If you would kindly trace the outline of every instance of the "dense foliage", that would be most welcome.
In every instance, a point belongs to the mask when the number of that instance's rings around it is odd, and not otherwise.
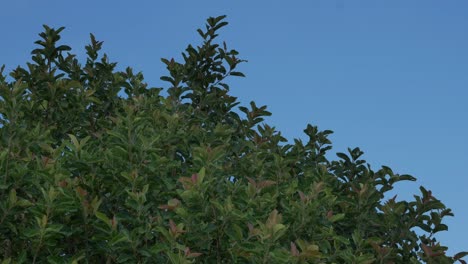
[[[99,55],[102,44],[92,34],[85,64],[81,64],[68,46],[59,44],[62,28],[56,29],[45,26],[29,63],[12,71],[8,77],[1,71],[0,82],[0,259],[1,263],[352,263],[452,263],[468,254],[463,252],[452,257],[445,254],[446,248],[436,240],[435,233],[448,229],[441,219],[453,214],[424,187],[412,202],[384,196],[398,181],[416,180],[408,175],[397,175],[387,166],[375,171],[361,159],[363,152],[357,148],[338,154],[339,160],[331,161],[324,156],[332,146],[327,136],[333,132],[308,125],[304,131],[309,141],[295,140],[291,145],[273,128],[263,122],[263,118],[270,115],[265,106],[250,105],[237,107],[239,103],[229,92],[225,79],[229,76],[244,76],[235,70],[242,61],[237,52],[216,39],[218,30],[227,24],[221,17],[207,19],[206,29],[198,31],[203,40],[200,46],[188,46],[181,62],[163,59],[170,74],[161,78],[170,85],[163,97],[160,88],[148,88],[141,73],[134,73],[131,68],[119,72],[106,55]]]

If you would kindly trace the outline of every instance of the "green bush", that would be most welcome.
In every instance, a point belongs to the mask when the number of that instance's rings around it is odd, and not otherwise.
[[[236,98],[230,95],[225,79],[229,76],[243,76],[236,68],[243,60],[223,42],[217,42],[218,30],[227,24],[221,17],[207,19],[206,29],[198,31],[203,41],[199,47],[188,46],[181,61],[162,59],[170,74],[160,79],[169,83],[166,96],[161,95],[161,88],[148,88],[141,73],[134,73],[131,68],[119,72],[106,55],[99,54],[102,44],[92,34],[85,64],[81,64],[68,46],[58,44],[62,28],[56,29],[45,26],[29,63],[12,71],[7,78],[1,70],[0,80],[0,259],[5,263],[352,263],[452,263],[468,254],[464,251],[451,258],[435,238],[435,233],[448,229],[441,219],[453,213],[422,186],[421,194],[412,201],[385,200],[385,194],[399,181],[415,180],[412,176],[395,174],[388,166],[375,171],[361,158],[363,152],[358,148],[338,154],[339,160],[330,162],[325,155],[332,145],[327,136],[333,132],[310,125],[304,130],[309,142],[296,139],[290,144],[272,127],[263,122],[263,118],[270,115],[265,106],[239,106]]]

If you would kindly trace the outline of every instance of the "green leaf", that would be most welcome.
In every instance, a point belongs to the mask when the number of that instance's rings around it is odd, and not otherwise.
[[[74,256],[71,263],[74,264],[79,264],[79,261],[85,258],[85,254],[83,253],[81,254],[80,255],[76,257],[77,256]]]
[[[286,228],[286,226],[282,224],[276,224],[275,226],[274,224],[273,231],[275,233],[276,233]]]
[[[11,189],[9,195],[9,207],[11,208],[15,206],[17,202],[16,190],[15,189]]]
[[[202,183],[204,178],[205,178],[206,171],[205,167],[202,167],[198,173],[197,181],[197,185],[198,184]]]
[[[104,214],[98,211],[96,211],[95,214],[95,216],[103,222],[110,227],[111,227],[111,222],[109,218]]]
[[[163,81],[166,81],[172,83],[173,84],[174,83],[174,79],[170,77],[166,76],[163,76],[159,78]]]
[[[418,180],[416,178],[410,175],[404,174],[406,175],[400,175],[399,178],[401,180],[414,181]]]
[[[20,207],[28,207],[33,205],[33,203],[32,203],[28,200],[20,198],[17,202],[16,205]]]
[[[328,219],[332,222],[337,222],[345,218],[345,214],[344,213],[341,213],[339,214],[334,215]]]
[[[350,158],[344,153],[336,153],[337,156],[342,159],[348,162],[351,162]]]
[[[433,233],[436,233],[442,231],[446,231],[448,230],[448,226],[444,224],[440,224],[438,225],[434,228]]]
[[[79,142],[75,136],[71,134],[68,134],[68,135],[72,141],[73,144],[77,152],[78,151],[80,150],[80,146]]]
[[[468,252],[463,251],[465,252],[460,252],[456,254],[455,253],[454,259],[457,260],[458,260],[466,256],[468,256]]]
[[[113,246],[117,245],[116,244],[129,241],[129,238],[124,234],[121,233],[113,237],[111,241],[110,240],[110,245]]]
[[[229,73],[231,74],[229,75],[234,76],[245,77],[245,75],[244,74],[240,72],[233,71]]]
[[[197,31],[202,38],[205,39],[206,39],[206,35],[205,34],[201,29],[197,29]]]

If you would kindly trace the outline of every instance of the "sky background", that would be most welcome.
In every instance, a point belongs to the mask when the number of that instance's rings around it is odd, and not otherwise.
[[[446,220],[450,230],[437,236],[449,249],[450,254],[468,250],[467,166],[468,162],[468,1],[464,0],[366,0],[248,1],[244,0],[230,1],[209,0],[201,1],[89,1],[16,0],[2,1],[0,9],[0,64],[6,64],[6,73],[27,61],[44,23],[52,27],[66,26],[61,43],[70,45],[75,53],[84,58],[84,46],[89,43],[89,32],[104,42],[104,51],[122,69],[128,66],[143,72],[150,87],[168,87],[158,78],[167,73],[159,58],[179,58],[188,43],[199,44],[200,39],[195,29],[202,27],[209,16],[227,15],[229,26],[223,29],[220,36],[232,48],[240,51],[240,57],[249,61],[238,67],[248,78],[232,78],[229,82],[232,93],[245,106],[253,99],[259,105],[267,105],[273,114],[266,122],[278,129],[287,139],[299,138],[306,140],[302,131],[308,123],[336,132],[331,137],[334,146],[329,157],[335,159],[334,152],[345,152],[348,147],[360,147],[365,153],[364,157],[376,170],[382,165],[390,166],[397,173],[410,174],[418,178],[418,182],[401,184],[392,192],[402,199],[407,199],[419,193],[419,186],[423,185],[455,212],[455,217]]]

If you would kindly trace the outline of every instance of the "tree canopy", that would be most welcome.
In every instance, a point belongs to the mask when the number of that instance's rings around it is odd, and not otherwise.
[[[3,66],[0,75],[0,255],[1,263],[327,263],[453,263],[468,254],[462,251],[454,256],[446,256],[447,248],[436,239],[436,234],[449,228],[442,221],[453,213],[424,186],[412,200],[387,199],[386,195],[398,181],[415,181],[413,176],[396,174],[386,165],[376,171],[362,159],[363,153],[358,147],[339,154],[337,160],[328,160],[325,155],[332,146],[328,137],[332,132],[309,125],[305,128],[306,142],[296,139],[291,143],[263,119],[271,113],[254,102],[243,106],[229,93],[228,76],[244,76],[237,68],[244,61],[218,37],[219,30],[228,24],[223,16],[208,19],[204,28],[197,30],[202,40],[198,46],[189,45],[182,54],[182,60],[162,59],[169,73],[160,79],[168,84],[168,89],[148,87],[142,74],[127,68],[123,71],[116,70],[117,64],[100,52],[103,43],[91,34],[85,63],[80,62],[69,46],[59,44],[63,27],[57,29],[45,26],[25,67],[17,67],[6,77]]]

